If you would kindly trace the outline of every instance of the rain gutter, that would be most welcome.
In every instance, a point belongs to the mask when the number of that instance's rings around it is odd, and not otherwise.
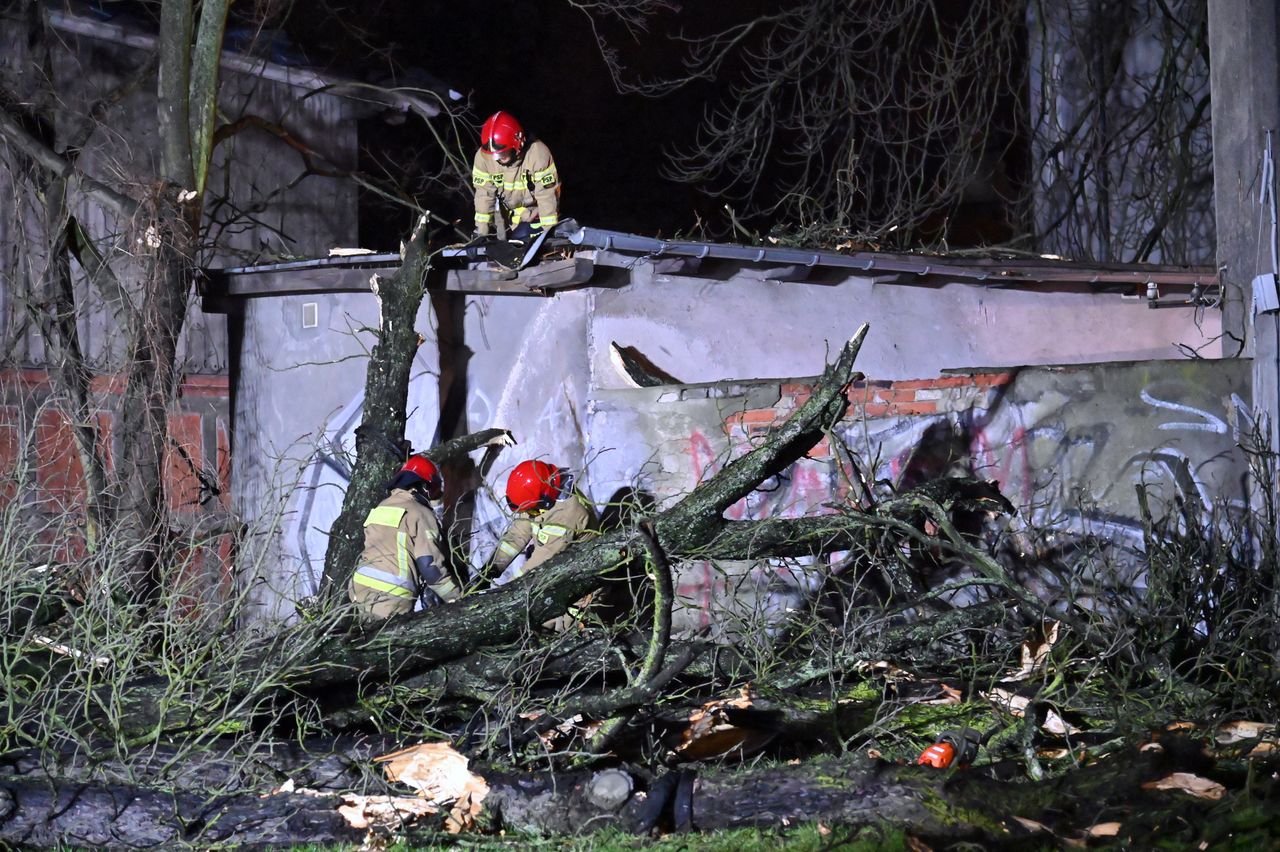
[[[1166,285],[1217,285],[1217,277],[1213,269],[1143,265],[1088,266],[1053,260],[966,259],[945,257],[864,252],[852,253],[767,246],[761,247],[660,239],[588,227],[583,227],[567,235],[574,244],[599,250],[643,255],[650,258],[675,257],[730,260],[749,263],[845,269],[870,273],[887,273],[967,279],[998,285],[1067,282],[1091,284],[1144,284],[1153,280]]]

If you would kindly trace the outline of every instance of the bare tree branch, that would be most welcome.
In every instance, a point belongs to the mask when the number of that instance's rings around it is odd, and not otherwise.
[[[4,138],[33,160],[38,165],[60,179],[75,180],[82,190],[97,200],[125,217],[131,217],[137,212],[138,204],[135,200],[122,194],[76,169],[72,164],[27,132],[6,106],[0,105],[0,138]]]

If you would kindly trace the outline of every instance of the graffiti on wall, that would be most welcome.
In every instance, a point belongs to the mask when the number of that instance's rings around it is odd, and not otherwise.
[[[576,366],[582,359],[580,337],[566,333],[550,302],[541,305],[525,323],[526,333],[514,345],[494,353],[497,365],[469,355],[466,373],[463,428],[467,431],[496,427],[510,429],[518,441],[514,452],[507,451],[483,478],[464,484],[468,506],[465,535],[474,562],[487,558],[510,519],[504,503],[496,498],[509,470],[524,457],[543,458],[570,468],[580,468],[586,453],[582,409],[587,390]],[[321,579],[329,529],[338,516],[350,477],[355,450],[355,431],[362,419],[364,395],[358,391],[315,430],[314,449],[303,466],[300,483],[284,512],[282,535],[285,552],[301,569],[283,574],[281,583],[292,582],[294,587],[277,590],[288,600],[316,593]],[[417,351],[408,390],[406,438],[415,448],[424,449],[439,441],[439,376],[434,348],[426,345]],[[482,299],[474,301],[474,335],[478,341],[486,340],[485,325],[489,312]],[[587,477],[580,475],[579,482],[587,486]]]
[[[1248,410],[1239,393],[1247,384],[1247,373],[1235,363],[1187,367],[1181,361],[1135,365],[1106,365],[1066,369],[1035,369],[907,382],[865,382],[852,388],[850,411],[831,436],[806,457],[728,509],[725,517],[736,521],[826,513],[860,499],[859,474],[881,489],[906,488],[937,476],[963,474],[993,481],[1019,510],[1019,524],[1102,537],[1140,547],[1142,530],[1135,486],[1143,484],[1157,503],[1193,506],[1207,518],[1214,501],[1243,506],[1244,460],[1234,449]],[[655,480],[660,490],[686,493],[733,458],[750,450],[764,431],[790,414],[805,398],[806,388],[783,384],[777,404],[765,409],[721,410],[715,419],[695,418],[684,437],[664,433],[663,423],[674,419],[658,404],[639,415],[639,431],[671,449],[657,463],[665,475]],[[700,562],[687,566],[679,580],[687,624],[707,626],[714,608],[745,589],[765,602],[782,584],[802,595],[809,580],[789,562],[778,561],[731,569]]]

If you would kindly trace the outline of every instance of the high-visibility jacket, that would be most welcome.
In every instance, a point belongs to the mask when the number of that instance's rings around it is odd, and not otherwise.
[[[349,587],[350,598],[368,615],[383,617],[412,611],[419,593],[418,558],[431,556],[433,566],[439,571],[439,579],[429,584],[429,588],[445,601],[456,600],[460,594],[447,569],[440,542],[440,530],[434,512],[417,500],[409,490],[393,489],[388,497],[370,511],[364,523],[364,548]]]
[[[558,205],[560,182],[557,169],[547,146],[538,139],[529,144],[520,158],[508,166],[502,166],[485,149],[478,149],[473,160],[472,182],[475,190],[475,225],[477,233],[485,235],[490,233],[494,217],[496,202],[500,200],[503,208],[510,212],[512,227],[526,221],[534,228],[558,224]]]
[[[532,544],[532,550],[524,564],[518,568],[515,576],[521,576],[564,550],[572,543],[598,533],[598,524],[595,513],[588,500],[576,489],[544,512],[533,516],[518,514],[500,541],[490,562],[492,575],[500,574],[516,557]]]

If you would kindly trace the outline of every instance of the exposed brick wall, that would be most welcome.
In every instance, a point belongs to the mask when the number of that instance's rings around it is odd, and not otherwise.
[[[993,481],[1018,510],[1012,524],[1037,530],[1062,529],[1066,535],[1100,535],[1127,543],[1141,540],[1142,523],[1133,485],[1142,481],[1153,505],[1185,505],[1190,488],[1197,498],[1240,499],[1245,463],[1232,449],[1247,421],[1248,361],[1172,360],[1168,361],[980,370],[902,381],[864,379],[850,385],[848,411],[825,441],[725,511],[729,520],[753,520],[829,513],[861,505],[892,488],[909,488],[936,477],[965,475]],[[745,380],[602,392],[589,422],[594,444],[617,452],[599,454],[591,471],[594,496],[599,499],[635,482],[665,507],[753,447],[812,396],[810,381]],[[678,569],[678,622],[682,629],[759,630],[740,618],[740,611],[782,613],[812,591],[824,572],[810,569],[804,560],[763,560],[752,563],[683,562]],[[1186,469],[1164,462],[1186,458]]]
[[[21,444],[19,408],[13,405],[0,405],[0,471],[14,472],[18,469]],[[0,476],[0,502],[7,504],[15,497],[17,487],[14,476]]]
[[[849,406],[841,428],[853,428],[853,424],[870,426],[914,420],[931,421],[949,413],[989,408],[1000,388],[1015,380],[1015,371],[999,371],[940,376],[936,378],[895,381],[862,379],[852,383],[847,391]],[[752,504],[753,497],[745,498],[728,509],[726,516],[734,520],[757,519],[770,515],[795,516],[813,511],[815,505],[846,502],[859,496],[850,494],[855,474],[845,460],[832,458],[829,438],[824,438],[789,471],[785,485],[766,506]],[[776,401],[771,406],[738,409],[725,415],[724,428],[731,445],[741,452],[755,443],[772,427],[782,422],[809,399],[813,385],[802,382],[781,382]],[[706,465],[706,459],[693,459],[700,479],[718,469],[718,464]],[[906,459],[897,459],[892,466],[897,475]],[[711,458],[709,449],[701,455]]]
[[[936,378],[893,381],[863,379],[851,383],[847,393],[850,404],[845,420],[865,421],[882,418],[931,417],[951,412],[987,407],[996,389],[1013,381],[1017,373],[1009,372],[982,372],[960,375],[947,375]],[[779,400],[774,406],[737,411],[726,418],[726,429],[748,439],[762,434],[791,414],[809,398],[813,387],[808,383],[786,382],[779,385]],[[808,455],[817,459],[829,455],[826,439]]]
[[[25,517],[41,530],[36,539],[48,547],[47,558],[70,562],[84,557],[83,512],[86,497],[85,477],[67,414],[53,403],[53,384],[45,371],[24,369],[0,371],[0,499],[5,505],[16,499],[22,501]],[[205,514],[226,512],[230,506],[231,444],[229,434],[229,385],[226,376],[189,376],[183,380],[169,423],[170,442],[163,464],[166,504],[174,528],[179,529]],[[233,541],[225,534],[184,554],[177,572],[184,588],[203,590],[196,597],[229,595]],[[98,408],[94,415],[99,434],[99,450],[109,470],[118,456],[120,436],[115,431],[115,410],[124,387],[123,376],[96,376],[90,388]]]

